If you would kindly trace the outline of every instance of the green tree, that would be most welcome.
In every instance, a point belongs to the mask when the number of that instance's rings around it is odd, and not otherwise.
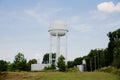
[[[56,70],[56,66],[53,64],[49,65],[51,66],[44,67],[44,70]]]
[[[108,48],[107,48],[105,49],[104,50],[104,54],[105,58],[104,56],[105,60],[105,66],[109,66],[109,61],[110,63],[109,56]]]
[[[68,61],[67,64],[68,69],[69,68],[73,68],[74,66],[74,61]]]
[[[0,72],[3,71],[7,71],[7,69],[8,63],[6,61],[2,60],[0,60]]]
[[[75,58],[74,61],[74,65],[76,66],[82,64],[82,62],[83,58],[81,57],[77,57],[79,58]]]
[[[92,49],[88,55],[87,60],[86,58],[87,62],[87,70],[93,70],[98,69],[102,67],[107,66],[107,64],[106,63],[108,62],[107,58],[108,55],[106,54],[108,54],[107,49],[94,49],[93,51]],[[107,62],[106,62],[106,61],[107,61]]]
[[[120,61],[119,63],[120,59],[120,55],[119,50],[120,52],[119,48],[120,50],[120,29],[115,30],[117,31],[109,32],[108,34],[109,40],[110,40],[108,45],[108,49],[109,57],[108,55],[109,61],[109,63],[118,68],[120,68],[119,64],[120,66]]]
[[[65,60],[64,62],[65,58],[61,55],[58,59],[57,66],[59,69],[59,71],[66,71],[67,69],[65,64]]]
[[[15,57],[15,59],[13,65],[15,66],[13,66],[15,70],[19,70],[19,71],[23,70],[23,71],[27,70],[28,66],[27,68],[27,61],[22,53],[19,52]]]
[[[37,62],[37,60],[36,59],[32,59],[28,61],[28,64],[36,64]]]
[[[56,68],[55,64],[51,64],[50,68],[51,70],[55,70]]]
[[[113,63],[114,55],[114,48],[116,47],[116,43],[115,45],[116,41],[119,41],[120,39],[120,29],[115,30],[117,31],[109,32],[107,35],[108,37],[110,41],[109,40],[108,47],[108,52],[109,56],[108,54],[109,62],[109,64],[112,64]]]
[[[120,68],[120,40],[117,40],[115,43],[116,46],[113,51],[114,55],[114,57],[112,65],[116,67],[116,68]]]
[[[16,69],[16,65],[13,63],[9,63],[8,67],[8,71],[15,71]]]

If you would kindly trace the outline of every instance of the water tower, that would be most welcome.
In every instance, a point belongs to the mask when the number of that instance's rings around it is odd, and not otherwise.
[[[52,64],[52,48],[53,46],[52,41],[52,37],[55,37],[56,39],[56,58],[55,63],[57,66],[58,59],[60,55],[60,37],[62,37],[64,36],[65,41],[64,39],[65,53],[65,57],[64,55],[65,59],[66,65],[67,63],[67,34],[68,30],[67,25],[64,21],[58,21],[60,20],[56,21],[53,21],[50,25],[48,32],[50,33],[50,46],[49,59],[49,63]]]

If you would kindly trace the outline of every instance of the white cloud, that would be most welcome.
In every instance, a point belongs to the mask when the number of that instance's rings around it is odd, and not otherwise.
[[[120,12],[120,3],[119,1],[116,5],[112,2],[105,2],[98,4],[97,8],[99,11],[106,12]]]

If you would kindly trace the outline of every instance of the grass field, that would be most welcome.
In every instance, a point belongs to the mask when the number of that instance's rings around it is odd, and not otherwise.
[[[0,80],[120,80],[120,77],[116,75],[111,74],[102,72],[6,72],[8,73],[4,73],[0,74]]]

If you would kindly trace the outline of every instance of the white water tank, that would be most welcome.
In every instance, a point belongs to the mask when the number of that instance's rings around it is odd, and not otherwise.
[[[53,21],[50,25],[48,32],[51,32],[49,33],[53,36],[56,36],[56,34],[59,36],[64,36],[66,31],[68,31],[67,25],[64,21],[56,20],[57,21]]]

